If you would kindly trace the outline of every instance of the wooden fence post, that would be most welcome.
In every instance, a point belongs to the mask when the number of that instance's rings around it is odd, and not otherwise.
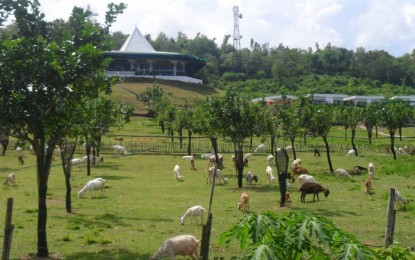
[[[5,225],[4,238],[2,256],[2,260],[8,260],[10,256],[11,243],[13,230],[15,226],[11,224],[12,220],[13,200],[13,198],[9,198],[8,197],[7,202],[6,220]]]
[[[387,210],[387,223],[385,237],[385,249],[389,247],[393,242],[394,229],[395,223],[396,211],[394,208],[395,193],[395,189],[391,188],[390,190],[388,207]]]

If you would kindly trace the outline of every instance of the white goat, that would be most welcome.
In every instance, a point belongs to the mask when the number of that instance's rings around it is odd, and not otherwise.
[[[181,181],[183,180],[183,176],[180,175],[180,167],[179,165],[175,165],[173,170],[175,175],[175,177],[177,181]]]
[[[191,207],[186,211],[186,213],[180,218],[180,222],[183,226],[186,217],[188,216],[192,217],[191,220],[191,224],[194,218],[197,226],[198,224],[196,217],[199,216],[201,217],[201,226],[203,223],[203,213],[207,210],[203,207],[199,205]]]
[[[88,160],[88,155],[85,155],[82,159],[82,163],[87,164]],[[93,159],[94,161],[94,156],[93,155],[89,155],[89,159],[92,165]]]
[[[120,156],[127,155],[128,153],[125,147],[124,147],[120,145],[115,145],[111,148],[113,148],[115,154],[122,155]]]
[[[81,158],[74,158],[72,159],[71,159],[70,163],[71,167],[75,165],[79,166],[77,167],[80,168],[83,161]]]
[[[78,196],[81,198],[87,190],[90,192],[90,198],[92,198],[92,194],[94,190],[101,190],[102,195],[104,194],[105,190],[105,186],[106,180],[102,178],[97,178],[87,182],[87,184],[78,192]]]
[[[16,152],[17,156],[23,156],[23,149],[21,147],[17,146],[16,148]]]
[[[219,178],[223,180],[225,182],[223,183],[227,183],[227,179],[224,175],[220,169],[216,169],[216,173],[215,180],[217,180]],[[211,184],[212,183],[213,175],[214,175],[215,167],[210,167],[208,170],[207,184],[208,182],[209,184],[209,179]]]
[[[256,152],[265,151],[266,148],[265,144],[259,144],[255,150],[253,151]]]
[[[160,258],[164,257],[169,257],[173,260],[176,255],[186,256],[190,256],[191,258],[195,260],[200,258],[199,253],[198,245],[200,241],[191,235],[180,235],[175,237],[170,238],[164,241],[160,247],[154,255],[150,257],[150,260],[162,259]]]
[[[272,155],[268,155],[267,159],[268,165],[272,166],[274,161],[274,156]]]
[[[293,147],[292,146],[288,146],[284,149],[288,152],[292,152],[293,151]]]
[[[182,160],[194,160],[195,156],[193,155],[186,155],[182,157]]]
[[[335,172],[335,174],[337,177],[342,176],[352,177],[347,170],[340,168],[338,168]]]
[[[16,177],[15,173],[10,173],[6,178],[6,179],[3,185],[11,186],[15,186],[16,184]]]
[[[298,158],[294,160],[292,164],[292,169],[294,169],[296,167],[300,167],[302,163],[302,160],[299,158]]]
[[[268,183],[270,182],[274,182],[276,178],[275,178],[273,174],[273,170],[271,166],[267,166],[266,169],[267,179]]]
[[[317,183],[313,176],[306,174],[301,174],[298,178],[300,185],[301,185],[305,183]]]
[[[371,178],[374,178],[375,170],[375,168],[374,163],[370,162],[368,166],[368,173]]]
[[[258,178],[259,177],[253,174],[249,171],[248,171],[246,175],[246,180],[248,184],[247,186],[250,187],[252,187],[252,181],[255,181],[257,184]]]
[[[399,191],[395,188],[394,187],[395,191],[395,197],[394,201],[397,205],[399,208],[401,202],[405,204],[409,203],[409,200],[401,195]]]
[[[348,151],[346,155],[347,156],[355,156],[355,151],[352,149]]]

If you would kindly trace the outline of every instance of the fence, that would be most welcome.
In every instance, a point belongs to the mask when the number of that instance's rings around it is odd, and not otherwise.
[[[113,150],[112,146],[117,144],[125,147],[129,153],[137,154],[141,153],[156,154],[187,154],[188,148],[188,137],[182,137],[182,144],[180,144],[179,137],[153,136],[125,135],[119,140],[114,140],[114,138],[106,138],[110,140],[101,142],[101,153],[111,153]],[[372,145],[368,144],[355,144],[359,153],[386,153],[390,152],[390,148],[389,137],[382,137],[373,139]],[[191,153],[200,154],[213,152],[210,139],[206,137],[192,137],[191,142]],[[316,138],[309,138],[305,145],[301,138],[296,138],[302,141],[296,141],[294,149],[298,152],[313,152],[315,148],[324,153],[326,149],[324,143],[320,142],[316,142]],[[345,153],[352,148],[350,140],[344,141],[344,137],[329,137],[329,148],[330,152],[336,152]],[[218,151],[221,153],[234,153],[234,145],[227,139],[218,140]],[[402,142],[408,147],[408,151],[412,151],[415,147],[414,142],[414,137],[405,137]],[[250,145],[248,139],[243,146],[243,152],[253,152],[258,143]],[[275,146],[280,147],[285,147],[292,144],[288,142],[282,142],[280,138]],[[260,153],[271,153],[271,146],[270,142],[262,142],[266,145],[266,150]],[[14,150],[17,145],[16,141],[9,141],[8,150]],[[83,146],[78,144],[77,149],[77,153],[83,153]],[[364,139],[355,139],[356,143],[360,142]],[[341,144],[337,139],[343,139]],[[118,139],[120,139],[120,135],[117,135]]]

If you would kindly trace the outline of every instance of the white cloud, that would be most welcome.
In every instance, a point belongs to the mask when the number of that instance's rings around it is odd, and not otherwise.
[[[317,42],[322,48],[329,42],[334,46],[352,49],[363,46],[366,50],[383,49],[396,56],[412,52],[415,40],[415,3],[411,0],[278,0],[257,0],[253,1],[233,0],[177,0],[173,1],[157,0],[146,1],[126,0],[120,0],[128,5],[124,14],[120,15],[112,27],[112,31],[119,30],[127,34],[131,33],[136,24],[143,34],[151,34],[154,40],[161,31],[169,37],[176,37],[179,31],[193,39],[198,32],[205,35],[211,39],[216,38],[215,42],[219,45],[227,34],[233,35],[233,14],[232,7],[237,5],[243,17],[239,21],[239,27],[240,33],[243,37],[241,43],[242,47],[249,47],[251,38],[260,44],[269,43],[271,47],[277,47],[279,43],[289,47],[306,49],[310,47],[314,47]],[[85,8],[89,2],[78,0],[69,1],[65,0],[39,0],[48,20],[59,18],[67,19],[74,5]],[[109,2],[120,2],[108,0],[90,2],[92,11],[99,13],[98,20],[102,22]]]

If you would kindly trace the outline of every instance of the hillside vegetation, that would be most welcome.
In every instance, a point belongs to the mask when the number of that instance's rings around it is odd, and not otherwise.
[[[223,94],[224,90],[213,88],[207,85],[202,85],[179,82],[165,81],[147,82],[140,80],[135,81],[131,80],[122,83],[113,88],[113,92],[108,98],[113,101],[118,102],[125,102],[133,106],[136,114],[146,114],[148,111],[147,105],[142,102],[137,100],[136,94],[143,92],[148,88],[150,88],[156,84],[164,90],[173,106],[178,107],[183,105],[187,99],[189,105],[193,104],[195,99],[204,99],[211,96]]]

